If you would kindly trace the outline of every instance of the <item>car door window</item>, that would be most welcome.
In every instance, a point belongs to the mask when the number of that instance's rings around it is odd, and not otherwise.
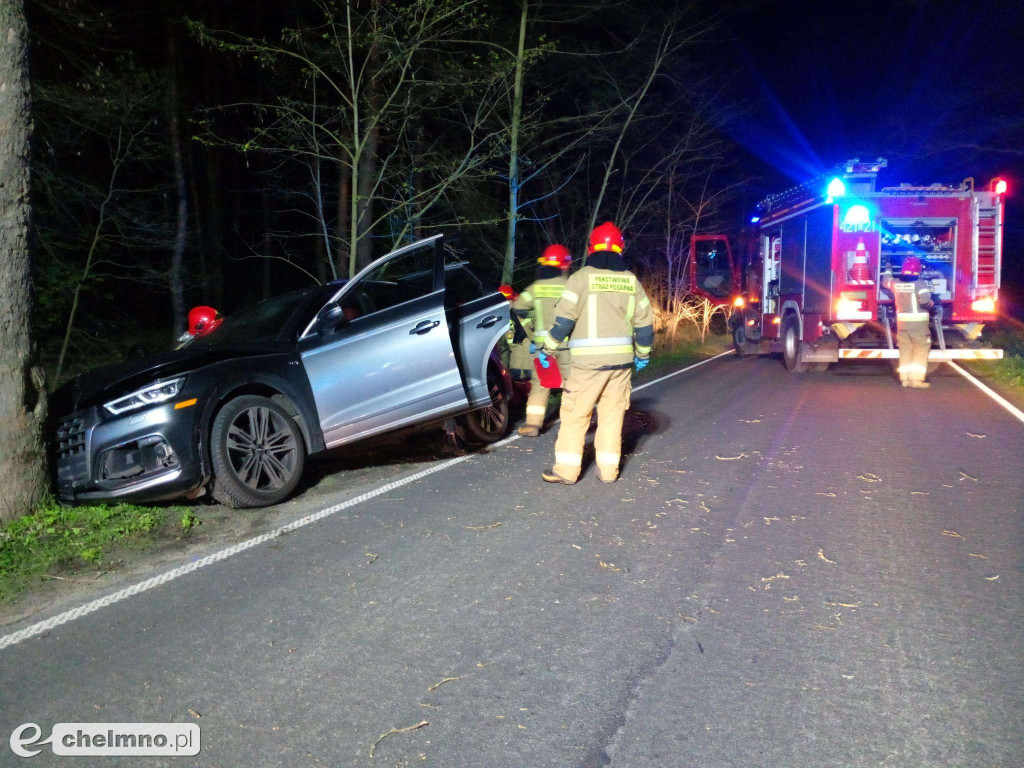
[[[433,248],[421,248],[388,260],[362,277],[343,296],[340,303],[345,319],[350,321],[395,307],[404,303],[429,295],[433,289]]]

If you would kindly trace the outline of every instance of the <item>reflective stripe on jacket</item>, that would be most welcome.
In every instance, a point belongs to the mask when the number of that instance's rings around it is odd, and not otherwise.
[[[927,283],[923,280],[918,280],[914,282],[903,282],[895,281],[890,285],[894,300],[897,322],[926,322],[930,319],[927,310],[932,304],[931,294]]]
[[[522,318],[532,318],[532,336],[538,343],[545,338],[554,320],[554,307],[564,291],[567,281],[565,275],[550,278],[537,280],[521,293],[513,304],[513,311]]]
[[[635,275],[631,272],[603,269],[587,266],[572,275],[554,309],[555,320],[544,343],[546,347],[553,349],[568,337],[573,366],[590,369],[624,367],[632,364],[634,357],[645,359],[650,355],[653,344],[653,311],[649,300]]]

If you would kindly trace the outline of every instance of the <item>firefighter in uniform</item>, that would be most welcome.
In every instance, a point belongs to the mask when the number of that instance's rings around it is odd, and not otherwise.
[[[928,310],[933,304],[928,283],[921,279],[922,265],[916,256],[908,256],[903,261],[900,279],[896,280],[888,273],[882,282],[883,286],[893,294],[897,325],[897,334],[899,353],[899,373],[902,387],[927,388],[931,385],[926,382],[927,364],[931,341]]]
[[[539,259],[535,281],[523,291],[513,305],[513,311],[532,331],[531,353],[542,345],[554,320],[554,307],[564,291],[571,262],[570,251],[562,244],[552,244],[547,247]],[[531,387],[526,407],[526,424],[518,430],[520,436],[537,437],[544,423],[550,391],[542,385],[530,358]],[[568,377],[570,365],[569,347],[566,341],[553,352],[563,377]]]
[[[580,475],[584,442],[595,404],[598,418],[595,446],[598,479],[609,484],[618,478],[624,415],[629,406],[632,368],[640,370],[648,364],[653,344],[653,311],[648,298],[635,275],[627,270],[621,254],[624,246],[622,234],[613,223],[607,222],[597,227],[590,235],[587,264],[569,278],[561,297],[554,309],[555,320],[544,340],[544,348],[538,354],[542,364],[568,337],[571,354],[571,372],[564,384],[560,414],[561,424],[556,442],[554,468],[542,473],[542,479],[551,483],[574,484]]]
[[[528,349],[530,342],[528,336],[519,342],[515,341],[516,331],[516,324],[510,320],[509,329],[506,335],[506,345],[509,351],[507,364],[513,381],[529,380],[532,367],[532,356]],[[497,289],[512,305],[518,298],[519,294],[509,284],[503,284]]]

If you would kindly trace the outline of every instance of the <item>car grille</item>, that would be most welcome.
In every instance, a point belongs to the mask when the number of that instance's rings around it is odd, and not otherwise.
[[[61,496],[66,496],[74,485],[90,478],[88,447],[90,434],[96,422],[95,415],[89,411],[83,411],[71,415],[60,422],[55,438],[55,445],[58,489]]]

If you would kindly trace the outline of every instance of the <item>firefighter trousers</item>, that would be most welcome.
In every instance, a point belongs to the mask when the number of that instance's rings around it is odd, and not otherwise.
[[[624,415],[629,406],[631,389],[631,367],[606,370],[581,369],[573,366],[568,380],[564,382],[560,413],[561,423],[556,442],[554,472],[569,482],[575,482],[580,475],[585,437],[590,425],[592,412],[596,404],[598,421],[595,439],[596,464],[602,479],[608,483],[617,478],[619,469]]]
[[[531,385],[526,407],[526,427],[542,428],[544,422],[551,390],[542,386],[535,368],[531,362]],[[571,366],[571,361],[569,349],[556,351],[555,357],[564,381],[570,376]]]
[[[930,327],[927,321],[912,321],[898,324],[897,334],[899,353],[899,366],[898,371],[902,382],[924,382],[926,377],[928,356],[931,345]]]

